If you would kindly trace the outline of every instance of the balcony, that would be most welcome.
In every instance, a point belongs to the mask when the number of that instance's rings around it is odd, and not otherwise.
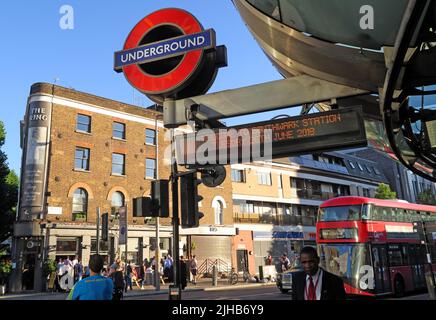
[[[328,200],[337,197],[341,196],[341,194],[329,192],[323,192],[318,190],[310,189],[297,189],[297,195],[299,198],[311,200]]]
[[[243,223],[266,224],[270,224],[283,226],[292,225],[315,226],[316,221],[315,217],[302,216],[288,215],[272,215],[268,214],[248,213],[244,213],[234,212],[233,217],[235,223]]]

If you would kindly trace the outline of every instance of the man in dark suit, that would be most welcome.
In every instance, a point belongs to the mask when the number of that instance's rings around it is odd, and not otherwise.
[[[342,279],[326,271],[319,267],[320,258],[319,257],[316,250],[312,247],[304,247],[300,253],[300,261],[303,268],[303,272],[294,273],[292,280],[292,296],[293,300],[346,300],[346,295]]]

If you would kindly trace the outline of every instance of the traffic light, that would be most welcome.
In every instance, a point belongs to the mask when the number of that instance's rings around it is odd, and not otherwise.
[[[198,185],[202,182],[197,179],[197,173],[195,172],[180,176],[181,202],[181,226],[184,228],[193,228],[199,226],[199,220],[205,215],[198,211],[198,202],[204,198],[198,194]]]
[[[103,213],[101,217],[102,224],[102,228],[101,239],[103,241],[108,241],[109,235],[109,220],[108,213]]]
[[[168,191],[169,181],[167,180],[157,180],[151,182],[151,197],[141,197],[133,199],[133,215],[136,217],[169,217],[169,203],[168,205],[169,197]]]
[[[169,185],[169,180],[160,179],[162,180],[158,180],[152,181],[151,187],[152,201],[151,206],[152,216],[157,217],[169,217],[169,195],[168,191]]]
[[[134,198],[133,201],[133,216],[136,217],[150,217],[152,216],[151,207],[151,203],[152,201],[150,197],[140,197],[138,198]]]

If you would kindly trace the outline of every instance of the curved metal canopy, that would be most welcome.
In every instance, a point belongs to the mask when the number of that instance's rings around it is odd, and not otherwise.
[[[436,0],[346,0],[232,0],[249,29],[268,57],[284,77],[289,78],[296,76],[306,75],[334,83],[360,89],[380,96],[380,104],[368,104],[366,109],[371,108],[383,118],[383,124],[379,121],[368,125],[373,134],[372,144],[402,163],[412,171],[432,181],[436,181],[436,109],[429,107],[431,103],[430,94],[436,95],[436,91],[430,91],[427,87],[436,84],[436,71],[433,64],[436,59]],[[374,28],[364,29],[360,23],[365,14],[370,14],[373,10]],[[380,132],[380,126],[384,125],[390,146],[381,142],[383,136]],[[428,103],[421,103],[420,108],[413,108],[408,101],[416,101],[416,97]],[[377,130],[380,134],[377,140]]]

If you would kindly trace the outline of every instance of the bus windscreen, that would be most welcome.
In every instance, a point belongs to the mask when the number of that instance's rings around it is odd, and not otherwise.
[[[362,205],[349,205],[351,206],[346,206],[328,207],[320,208],[319,213],[318,221],[351,221],[360,220],[361,218]]]

